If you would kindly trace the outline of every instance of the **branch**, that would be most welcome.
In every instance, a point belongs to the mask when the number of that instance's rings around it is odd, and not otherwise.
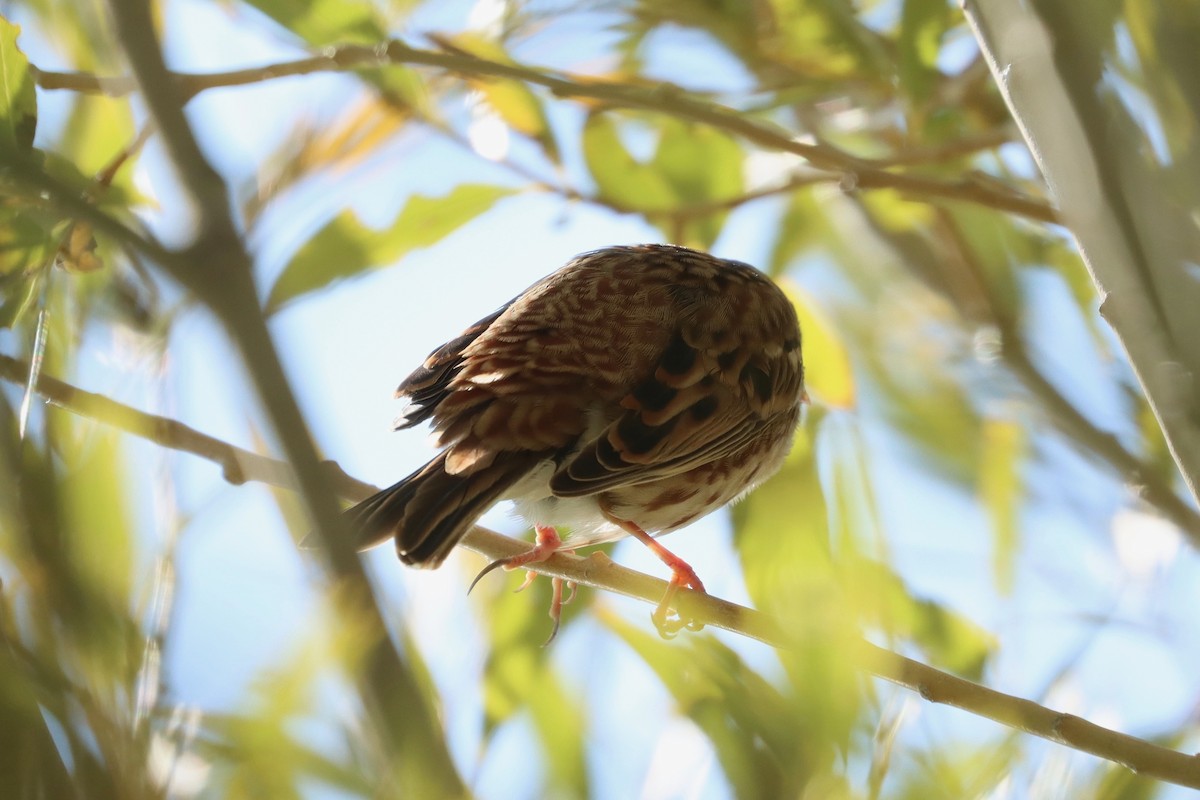
[[[293,471],[285,463],[227,443],[171,418],[143,412],[99,394],[87,391],[41,373],[33,389],[54,406],[150,441],[172,450],[193,454],[218,465],[225,480],[234,485],[253,482],[294,490],[297,486]],[[322,465],[334,491],[341,497],[368,496],[376,488],[346,474],[335,462],[325,461]],[[0,354],[0,378],[22,385],[28,374],[28,363]]]
[[[911,159],[901,155],[881,160],[859,158],[832,146],[798,141],[790,132],[768,123],[752,119],[740,111],[717,103],[696,99],[671,84],[649,87],[557,73],[481,58],[459,50],[440,51],[415,48],[395,39],[384,46],[345,45],[328,48],[323,55],[249,69],[205,74],[168,73],[184,100],[211,88],[239,86],[286,77],[322,72],[337,72],[402,64],[430,66],[462,75],[502,78],[542,86],[558,97],[597,101],[609,107],[664,113],[719,129],[764,148],[791,153],[806,159],[812,166],[835,173],[845,185],[858,188],[891,188],[913,197],[936,198],[969,202],[1045,222],[1058,222],[1057,212],[1046,201],[975,180],[949,181],[889,170],[885,167],[922,161],[930,156],[924,153]],[[36,70],[37,83],[45,89],[66,89],[120,96],[131,92],[135,85],[131,78]],[[980,147],[973,140],[966,148]]]
[[[1103,301],[1099,309],[1121,341],[1193,499],[1200,500],[1200,352],[1200,321],[1195,313],[1200,301],[1200,284],[1191,272],[1195,259],[1194,187],[1181,179],[1172,186],[1165,172],[1145,156],[1143,134],[1125,108],[1112,100],[1114,87],[1107,79],[1109,21],[1097,18],[1071,3],[1038,2],[1019,4],[994,0],[963,0],[964,12],[1006,102],[1042,172],[1060,204]],[[1155,86],[1141,86],[1154,98]],[[1177,152],[1165,158],[1174,167]],[[1194,127],[1194,117],[1180,116]]]
[[[240,351],[259,398],[282,445],[330,567],[344,588],[340,612],[355,619],[371,635],[361,668],[354,675],[367,720],[385,747],[385,766],[402,793],[432,793],[452,798],[467,794],[418,680],[393,645],[366,572],[348,537],[341,535],[344,525],[263,317],[252,273],[252,262],[232,216],[227,186],[206,159],[183,112],[184,102],[173,75],[166,69],[149,3],[142,1],[110,0],[109,6],[117,34],[151,118],[156,123],[182,185],[184,197],[198,208],[198,222],[191,244],[162,266],[200,298],[221,320]]]
[[[927,701],[952,706],[1010,727],[1122,765],[1143,776],[1200,789],[1200,759],[1053,710],[1026,699],[996,691],[863,641],[854,657],[861,668],[878,677],[917,692]],[[237,477],[292,488],[291,482],[273,479],[288,472],[288,465],[220,441],[173,420],[149,414],[43,375],[35,389],[58,407],[116,427],[171,449],[193,453],[220,465],[229,480],[228,463],[243,470]],[[620,566],[598,551],[585,558],[561,553],[544,562],[528,566],[532,571],[657,605],[667,588],[667,582]],[[776,621],[761,612],[705,594],[682,589],[675,598],[681,616],[780,648],[789,646],[786,632]],[[508,558],[528,551],[528,544],[476,526],[461,544],[491,560]],[[359,501],[375,491],[374,487],[347,476],[339,469],[338,493],[346,500]],[[20,384],[28,365],[0,355],[0,377]]]

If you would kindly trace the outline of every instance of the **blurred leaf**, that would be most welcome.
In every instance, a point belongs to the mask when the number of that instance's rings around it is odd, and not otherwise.
[[[346,763],[303,742],[302,725],[313,716],[321,695],[329,690],[328,679],[337,670],[359,661],[365,648],[365,627],[357,627],[342,613],[334,618],[319,616],[309,635],[278,656],[273,664],[256,676],[247,697],[237,705],[237,713],[206,713],[202,724],[207,735],[199,740],[198,755],[209,762],[224,762],[231,768],[219,776],[225,784],[220,796],[238,798],[301,798],[310,777],[347,792],[366,797],[387,782],[371,772],[371,763]],[[355,736],[363,739],[361,729]]]
[[[937,62],[943,37],[951,19],[950,6],[947,0],[904,0],[897,44],[899,52],[899,77],[901,85],[912,99],[920,103],[927,99],[935,85],[938,74]]]
[[[895,190],[886,189],[872,191],[857,196],[860,201],[872,214],[876,223],[889,233],[903,233],[924,230],[936,217],[936,211],[927,203],[910,200]]]
[[[621,208],[632,211],[642,209],[664,210],[673,207],[675,196],[665,177],[657,170],[633,158],[621,141],[617,128],[610,115],[602,113],[593,113],[587,118],[582,135],[583,154],[601,198]]]
[[[551,580],[540,576],[521,592],[514,591],[527,574],[522,571],[503,582],[496,578],[491,586],[478,586],[475,591],[491,590],[482,604],[490,636],[487,662],[484,669],[483,699],[485,737],[523,710],[528,709],[541,743],[551,784],[567,796],[586,797],[588,788],[584,752],[584,711],[578,699],[569,695],[549,660],[554,649],[544,646],[553,628],[547,612],[551,598]],[[592,590],[583,589],[563,608],[562,629],[568,628],[574,619],[590,607]]]
[[[1012,766],[1018,758],[1017,746],[1010,739],[998,744],[991,742],[978,746],[968,744],[960,740],[949,742],[924,750],[910,749],[906,754],[914,766],[903,773],[903,784],[887,795],[904,800],[959,800],[970,797],[1004,797],[1009,795],[1012,778]]]
[[[807,0],[801,3],[790,0],[769,0],[774,18],[773,34],[763,44],[773,57],[812,78],[845,78],[859,73],[870,74],[873,70],[885,74],[893,69],[881,38],[856,17],[855,9],[848,0]]]
[[[0,329],[14,328],[28,310],[37,294],[39,283],[36,277],[31,275],[18,275],[0,278],[0,286],[3,290],[3,301],[0,305]]]
[[[825,693],[828,688],[815,684],[796,686],[796,695],[784,694],[747,665],[735,652],[707,634],[690,636],[670,643],[643,631],[611,613],[603,613],[600,619],[644,660],[674,698],[680,712],[690,718],[708,737],[737,798],[775,798],[804,796],[804,792],[816,778],[828,776],[835,752],[823,727],[805,714],[807,707],[800,695]],[[845,795],[834,792],[818,796],[834,798]]]
[[[853,371],[845,344],[807,294],[797,287],[785,282],[782,286],[795,307],[802,332],[802,349],[805,367],[805,382],[808,389],[826,405],[836,408],[852,408],[855,403],[855,387]]]
[[[811,408],[781,471],[732,508],[736,547],[741,558],[746,585],[754,606],[781,623],[788,645],[778,653],[797,695],[795,699],[797,718],[804,720],[806,735],[831,747],[844,748],[859,712],[863,685],[849,660],[863,634],[856,603],[849,597],[831,553],[828,509],[818,475],[812,440],[824,414]]]
[[[30,72],[28,60],[17,45],[20,28],[0,16],[0,153],[32,149],[37,120],[37,108],[34,78]]]
[[[551,161],[559,164],[560,152],[541,101],[526,83],[520,81],[467,75],[468,83],[482,94],[487,103],[509,127],[537,142]],[[444,47],[462,51],[483,59],[511,65],[516,63],[499,43],[485,38],[477,33],[469,32],[450,37],[438,36],[436,41]]]
[[[1040,249],[1039,242],[1040,234],[1032,234],[1023,229],[1019,229],[1012,219],[983,208],[969,207],[965,204],[956,204],[948,209],[969,259],[983,271],[977,277],[985,282],[990,308],[1003,319],[1010,319],[1020,300],[1016,269],[1018,265],[1033,262]]]
[[[380,232],[364,226],[353,211],[345,211],[328,223],[302,246],[285,268],[270,291],[266,305],[266,313],[274,313],[286,304],[305,294],[324,287],[339,279],[353,276],[375,267],[390,265],[412,250],[432,245],[472,219],[486,211],[498,200],[511,194],[513,190],[503,187],[464,183],[441,198],[413,195],[390,226]]]
[[[71,467],[62,484],[64,505],[62,546],[65,572],[62,578],[73,582],[85,607],[64,609],[64,621],[71,625],[87,657],[88,677],[103,686],[109,680],[132,680],[134,666],[131,648],[140,647],[141,638],[132,619],[135,562],[133,532],[123,481],[126,472],[115,433],[105,429],[81,444],[69,445],[58,435],[64,459]]]
[[[743,150],[733,139],[712,127],[667,118],[662,124],[659,142],[652,166],[658,169],[673,190],[676,207],[684,208],[732,199],[743,193]],[[728,213],[719,211],[686,218],[680,229],[669,231],[678,243],[706,250],[713,245]]]
[[[668,117],[654,122],[658,138],[654,155],[649,162],[638,161],[627,150],[621,140],[618,127],[609,114],[597,113],[589,116],[584,128],[583,143],[584,156],[602,199],[620,209],[640,213],[650,222],[664,231],[673,242],[707,250],[716,238],[728,212],[723,208],[706,209],[709,205],[738,197],[742,192],[744,155],[740,146],[727,135],[712,128]],[[692,207],[704,208],[703,213],[686,213]]]
[[[387,38],[387,30],[380,19],[377,5],[367,0],[245,0],[250,4],[311,45],[318,46],[348,43],[376,43]]]
[[[586,717],[579,699],[570,695],[547,660],[538,675],[537,686],[527,700],[533,721],[542,743],[550,784],[555,789],[554,796],[588,797],[589,792],[585,754]]]
[[[245,198],[241,209],[248,226],[252,228],[265,206],[304,180],[323,170],[340,177],[379,153],[382,146],[391,141],[402,132],[411,115],[408,110],[377,98],[371,98],[347,109],[335,119],[313,120],[294,129],[289,137],[283,140],[260,168],[253,184],[239,193]]]
[[[797,256],[818,245],[829,232],[824,213],[811,190],[800,190],[789,193],[787,205],[780,220],[768,262],[767,273],[777,278]]]
[[[997,586],[1005,595],[1012,591],[1014,581],[1015,561],[1019,545],[1018,536],[1018,523],[1023,491],[1021,472],[1026,452],[1026,438],[1024,429],[1012,420],[984,419],[982,431],[981,463],[978,472],[979,492],[992,524],[995,539],[993,565]]]
[[[635,47],[664,23],[696,28],[705,31],[748,65],[756,63],[760,57],[764,24],[771,14],[771,9],[764,4],[747,3],[740,0],[707,0],[701,3],[694,0],[641,0],[636,5],[636,9],[626,28],[633,38],[624,45],[627,49]]]
[[[12,206],[2,205],[0,209],[0,280],[21,279],[20,273],[32,272],[46,265],[54,251],[53,237],[41,220],[32,215]],[[8,291],[5,285],[6,296]]]
[[[890,427],[902,434],[925,464],[942,476],[966,487],[974,485],[980,460],[982,422],[954,365],[946,362],[944,349],[935,341],[924,341],[910,336],[905,342],[912,350],[903,361],[897,362],[891,352],[863,351],[877,385],[885,394],[884,414]]]
[[[864,620],[902,642],[910,642],[920,648],[934,665],[972,680],[979,680],[996,645],[995,637],[968,618],[934,601],[914,596],[899,575],[888,566],[862,557],[844,560],[845,584],[855,588],[850,598],[856,603]]]
[[[136,134],[130,104],[126,98],[113,98],[96,95],[78,95],[72,102],[69,116],[55,147],[55,153],[69,161],[84,174],[96,175],[133,142]],[[127,192],[133,191],[133,165],[128,163],[117,174],[115,181]]]

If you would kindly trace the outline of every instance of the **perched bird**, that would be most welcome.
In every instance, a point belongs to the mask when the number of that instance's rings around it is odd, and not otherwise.
[[[661,633],[669,636],[685,623],[667,618],[674,593],[682,586],[704,591],[695,571],[653,538],[683,527],[747,493],[779,469],[790,448],[805,396],[800,327],[792,304],[771,280],[751,266],[682,247],[652,244],[606,248],[580,255],[438,349],[401,383],[396,394],[410,401],[397,429],[431,420],[443,450],[419,470],[345,512],[364,550],[393,538],[401,562],[421,567],[437,567],[483,513],[500,500],[513,499],[517,513],[535,528],[538,542],[528,553],[490,565],[512,568],[548,559],[553,553],[633,535],[651,548],[673,572],[668,593],[652,616]],[[555,628],[561,601],[561,583],[555,584]]]

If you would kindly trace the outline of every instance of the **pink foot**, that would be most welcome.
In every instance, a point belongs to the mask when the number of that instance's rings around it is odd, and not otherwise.
[[[661,636],[668,639],[673,638],[684,628],[697,631],[703,629],[703,624],[692,620],[684,620],[676,611],[672,616],[671,603],[680,588],[685,587],[700,593],[706,593],[703,584],[691,566],[684,560],[667,549],[639,526],[632,522],[614,517],[605,512],[606,518],[626,531],[647,546],[672,572],[667,591],[651,616],[652,620]]]
[[[496,560],[486,566],[475,578],[468,589],[468,594],[484,576],[498,568],[502,568],[507,571],[529,565],[543,562],[559,552],[569,553],[573,551],[562,549],[563,542],[554,527],[535,525],[536,539],[534,547],[524,553],[508,558]],[[563,585],[567,582],[560,578],[551,578],[552,586],[552,599],[549,615],[553,621],[553,630],[543,646],[550,644],[557,635],[560,626],[562,607],[574,598],[576,586],[570,582],[570,594],[564,601],[563,594]],[[515,591],[521,592],[534,582],[537,576],[535,572],[529,570],[523,582]]]

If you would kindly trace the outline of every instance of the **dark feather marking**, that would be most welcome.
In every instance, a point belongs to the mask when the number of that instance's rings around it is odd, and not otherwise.
[[[693,366],[696,360],[697,354],[694,348],[687,344],[681,336],[677,335],[671,341],[663,355],[661,362],[662,369],[671,375],[681,375],[687,373]]]
[[[665,385],[661,382],[652,378],[638,385],[632,393],[633,397],[646,411],[662,411],[676,396],[679,390]]]
[[[717,398],[711,395],[706,395],[690,407],[689,411],[693,419],[698,422],[702,422],[712,416],[719,406],[719,402]]]
[[[751,384],[760,401],[765,403],[771,398],[773,391],[773,383],[768,373],[758,366],[748,363],[743,369],[740,376],[740,380]]]
[[[668,436],[679,420],[678,416],[672,417],[658,425],[647,425],[638,415],[628,414],[618,422],[616,432],[624,446],[631,454],[644,455],[650,452]]]

